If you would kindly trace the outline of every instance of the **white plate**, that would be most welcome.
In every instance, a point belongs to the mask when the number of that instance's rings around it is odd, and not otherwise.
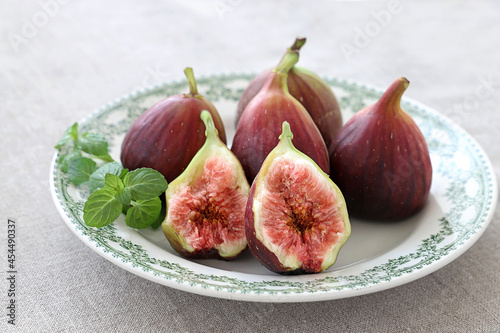
[[[391,288],[420,278],[446,265],[466,251],[483,233],[493,215],[497,199],[497,184],[490,162],[481,148],[465,131],[437,112],[417,102],[403,97],[402,106],[416,121],[427,140],[434,170],[430,198],[424,209],[412,218],[398,223],[372,223],[351,219],[352,235],[340,252],[337,263],[324,273],[314,275],[282,276],[268,271],[247,251],[242,257],[230,262],[214,260],[188,260],[178,256],[165,239],[160,228],[139,231],[127,227],[122,216],[113,225],[100,229],[87,227],[83,221],[82,210],[89,191],[85,186],[78,188],[71,185],[57,163],[58,153],[54,158],[50,175],[51,191],[57,208],[70,229],[88,246],[113,263],[141,277],[174,288],[194,293],[223,298],[267,302],[299,302],[335,299],[355,296]],[[187,82],[175,82],[135,92],[99,109],[80,122],[81,130],[100,132],[108,139],[113,158],[119,162],[121,142],[131,123],[145,110],[159,100],[174,94],[187,93]],[[213,102],[223,118],[228,139],[234,136],[234,118],[237,101],[253,75],[216,75],[198,79],[199,92]],[[345,80],[327,79],[339,100],[345,121],[356,111],[378,99],[384,91]]]

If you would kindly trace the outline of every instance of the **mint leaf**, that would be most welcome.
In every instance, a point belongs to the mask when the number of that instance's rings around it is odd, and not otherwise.
[[[146,228],[156,221],[160,213],[161,209],[161,201],[158,197],[154,197],[154,198],[146,200],[140,200],[132,203],[132,207],[128,209],[125,219],[126,223],[129,227],[140,229]]]
[[[161,225],[165,219],[166,215],[166,205],[163,201],[160,213],[156,221],[151,224],[151,228],[156,229],[161,226]]]
[[[71,140],[74,142],[78,139],[78,123],[75,123],[65,131],[62,137],[57,143],[55,146],[55,149],[59,150],[63,147]]]
[[[84,132],[81,136],[79,143],[81,150],[92,155],[99,156],[104,156],[108,155],[108,144],[105,138],[101,134],[92,132]]]
[[[96,190],[105,186],[105,175],[109,173],[121,177],[122,173],[129,170],[123,168],[121,164],[117,162],[111,162],[105,164],[99,168],[93,173],[91,175],[89,179],[90,191],[93,192]]]
[[[124,185],[121,179],[117,176],[109,173],[105,175],[105,187],[111,189],[116,192],[115,198],[123,205],[129,205],[131,202],[131,194],[129,189],[124,187]]]
[[[68,173],[69,164],[71,160],[81,157],[82,157],[81,153],[78,151],[73,151],[70,153],[65,155],[61,155],[60,160],[59,158],[59,163],[61,166],[61,170],[66,173]]]
[[[107,163],[110,162],[114,162],[114,159],[108,154],[104,155],[93,155],[93,157],[97,158]]]
[[[88,158],[84,157],[73,158],[69,163],[68,168],[68,175],[71,182],[76,185],[79,185],[89,180],[90,175],[96,170],[96,163],[92,160]]]
[[[124,188],[124,185],[121,179],[116,175],[109,173],[105,175],[105,187],[112,189],[118,193],[122,192]]]
[[[129,189],[128,188],[124,188],[121,192],[117,193],[115,197],[121,204],[126,205],[130,205],[131,203],[131,194]],[[127,211],[123,212],[126,213],[126,212]]]
[[[129,172],[129,170],[127,169],[122,169],[122,170],[119,176],[122,180],[122,182],[124,178]]]
[[[152,198],[157,197],[165,191],[168,185],[165,179],[162,174],[155,170],[148,168],[141,168],[130,172],[123,177],[123,182],[125,186],[129,188],[132,196],[132,200],[147,200]]]
[[[108,188],[102,188],[90,195],[86,202],[83,210],[84,214],[83,217],[86,225],[99,228],[111,224],[118,218],[122,211],[122,206],[119,201],[115,198],[116,192]]]

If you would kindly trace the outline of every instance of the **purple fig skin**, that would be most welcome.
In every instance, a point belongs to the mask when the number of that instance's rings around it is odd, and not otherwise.
[[[405,219],[423,208],[429,195],[432,179],[432,168],[428,148],[424,137],[414,120],[400,108],[401,97],[410,82],[405,78],[398,78],[387,90],[378,102],[356,113],[344,126],[330,150],[331,171],[330,177],[339,187],[344,195],[350,215],[372,220],[393,221]]]
[[[262,88],[268,77],[272,72],[273,68],[269,68],[256,76],[249,84],[244,91],[238,102],[235,123],[236,127],[237,127],[244,110],[252,99],[257,95]],[[287,81],[288,84],[288,78]]]
[[[305,109],[288,91],[286,81],[287,71],[274,71],[269,74],[263,87],[257,95],[253,98],[245,109],[238,124],[231,149],[240,161],[250,184],[256,176],[262,164],[267,156],[278,143],[283,121],[288,121],[291,127],[298,129],[294,133],[293,145],[314,160],[323,171],[328,174],[330,170],[328,151],[322,136],[312,119]]]
[[[208,110],[211,114],[222,141],[226,144],[226,138],[223,123],[215,106],[196,92],[196,86],[192,87],[190,82],[191,93],[187,94],[170,96],[154,105],[137,118],[128,130],[121,147],[121,160],[124,167],[131,170],[143,167],[153,168],[163,174],[167,181],[170,182],[179,176],[184,170],[205,141],[205,126],[199,115],[204,110]]]
[[[326,83],[314,73],[306,69],[295,66],[289,71],[287,81],[289,92],[292,96],[300,102],[311,116],[314,122],[320,131],[328,149],[342,127],[343,121],[338,102],[330,87]],[[243,93],[238,103],[237,109],[236,124],[237,125],[245,108],[252,99],[262,88],[272,69],[268,69],[261,73],[252,80]]]

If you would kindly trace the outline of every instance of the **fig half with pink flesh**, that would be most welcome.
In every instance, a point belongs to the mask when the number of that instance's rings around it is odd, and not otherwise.
[[[269,74],[263,87],[246,107],[238,124],[231,149],[240,161],[242,165],[248,180],[251,183],[259,171],[266,157],[278,143],[283,121],[287,121],[295,130],[294,144],[301,151],[313,159],[325,173],[330,173],[329,160],[327,147],[321,134],[308,112],[288,91],[287,78],[289,70],[297,63],[299,56],[298,52],[290,49],[284,56],[278,66]]]
[[[130,170],[143,167],[153,168],[158,171],[170,182],[179,176],[205,141],[204,131],[205,127],[200,118],[201,111],[208,110],[211,114],[222,141],[226,142],[224,127],[218,111],[212,103],[198,93],[197,87],[192,68],[187,67],[184,71],[189,85],[190,93],[170,96],[160,101],[151,107],[135,120],[127,132],[121,147],[121,160],[124,167]]]
[[[339,251],[350,235],[351,229],[346,205],[341,191],[313,160],[295,148],[292,142],[292,134],[289,123],[284,121],[279,143],[266,158],[258,175],[252,185],[245,215],[245,229],[249,247],[254,256],[269,270],[283,274],[319,273],[326,270],[335,263]]]
[[[181,255],[190,258],[203,258],[232,259],[246,249],[247,245],[244,227],[244,217],[249,191],[249,186],[240,163],[228,148],[219,138],[211,116],[208,111],[203,111],[200,116],[206,126],[206,140],[204,144],[181,175],[170,183],[165,193],[167,207],[166,217],[162,225],[163,232],[173,248]]]
[[[432,166],[426,141],[418,126],[408,113],[401,109],[401,99],[410,82],[402,76],[394,82],[377,102],[356,113],[343,127],[330,151],[331,165],[331,177],[343,192],[351,215],[363,218],[377,220],[398,220],[405,219],[423,208],[429,195],[432,177]]]
[[[328,149],[341,128],[343,123],[338,101],[329,85],[315,73],[307,69],[295,65],[289,70],[287,80],[288,89],[291,95],[303,105],[312,118],[321,133]],[[252,80],[243,93],[239,101],[237,108],[236,124],[238,124],[240,118],[245,108],[252,99],[262,88],[272,69],[267,69],[258,75]],[[287,51],[294,50],[299,51],[306,41],[306,38],[297,38],[292,46]]]

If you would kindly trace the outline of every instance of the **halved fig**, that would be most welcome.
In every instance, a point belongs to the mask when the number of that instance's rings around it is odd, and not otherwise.
[[[292,134],[289,123],[285,121],[282,126],[282,133],[278,144],[267,157],[251,188],[245,215],[245,229],[249,247],[254,256],[266,267],[272,271],[282,274],[318,273],[326,270],[335,263],[339,251],[350,235],[351,227],[344,198],[340,190],[312,159],[295,148],[292,143]]]
[[[206,127],[206,141],[180,176],[170,183],[165,193],[167,207],[166,218],[162,224],[163,232],[173,248],[181,255],[190,258],[203,258],[232,259],[246,249],[247,245],[244,228],[244,215],[249,192],[249,186],[240,163],[219,137],[210,113],[206,110],[201,113],[201,117]]]

